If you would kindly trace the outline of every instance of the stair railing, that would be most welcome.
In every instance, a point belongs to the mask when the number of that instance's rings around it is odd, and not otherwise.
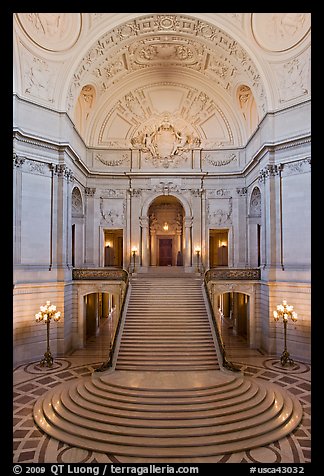
[[[235,372],[241,372],[240,368],[227,359],[225,345],[220,332],[214,311],[210,297],[206,277],[207,271],[205,271],[203,279],[204,283],[204,287],[207,298],[209,308],[212,318],[212,320],[218,344],[222,359],[222,366],[226,369]]]
[[[126,278],[124,292],[123,294],[121,308],[117,320],[117,324],[114,323],[116,310],[115,308],[112,310],[108,318],[112,320],[109,326],[109,338],[108,359],[99,367],[94,372],[102,372],[106,370],[112,366],[113,357],[115,350],[116,345],[117,337],[119,333],[122,317],[124,310],[127,295],[129,286],[129,274],[127,271],[127,276]]]

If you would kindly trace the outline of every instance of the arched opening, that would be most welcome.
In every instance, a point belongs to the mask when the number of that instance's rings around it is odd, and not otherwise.
[[[248,217],[249,223],[248,227],[249,231],[249,263],[251,267],[257,267],[261,266],[261,193],[259,187],[254,187],[250,196],[249,213]]]
[[[249,340],[250,303],[250,296],[247,294],[239,292],[229,292],[218,295],[218,307],[221,318],[222,333],[228,339],[232,335],[240,336],[247,341]]]
[[[150,262],[150,266],[183,266],[184,237],[183,228],[185,213],[183,206],[177,198],[173,196],[163,196],[158,197],[153,201],[148,210],[149,226]]]
[[[94,345],[96,350],[104,353],[108,352],[117,320],[117,304],[116,297],[113,293],[101,292],[87,293],[83,298],[84,306],[83,305],[84,312],[85,334],[84,347],[88,347]]]
[[[72,228],[71,241],[72,239],[71,248],[71,259],[73,267],[78,267],[82,266],[83,262],[83,236],[84,220],[83,201],[81,193],[79,187],[74,187],[72,191]]]

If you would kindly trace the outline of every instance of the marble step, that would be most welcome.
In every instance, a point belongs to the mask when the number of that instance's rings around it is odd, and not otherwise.
[[[115,372],[95,378],[88,377],[67,382],[49,391],[38,399],[34,407],[34,418],[39,427],[52,437],[71,445],[105,453],[146,458],[155,457],[157,461],[173,457],[181,458],[206,457],[257,447],[276,441],[291,432],[301,420],[302,408],[296,398],[278,386],[245,377],[234,378],[219,371],[200,373],[198,377],[194,372],[184,372],[178,375],[172,372]]]

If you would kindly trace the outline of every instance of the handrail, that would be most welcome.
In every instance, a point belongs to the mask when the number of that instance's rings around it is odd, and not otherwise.
[[[124,310],[129,283],[129,274],[126,270],[127,274],[127,277],[125,283],[126,284],[121,307],[118,319],[118,322],[112,339],[110,339],[109,347],[108,352],[108,358],[101,366],[96,369],[95,368],[95,372],[102,372],[106,370],[112,366],[113,355],[114,355],[116,344],[116,336],[118,335],[120,328],[122,317]]]
[[[209,294],[206,277],[207,271],[204,274],[204,285],[207,297],[209,308],[213,319],[212,319],[219,347],[222,357],[222,364],[225,369],[235,372],[239,372],[242,370],[227,359],[225,345],[220,332],[219,329],[215,315],[214,311]]]

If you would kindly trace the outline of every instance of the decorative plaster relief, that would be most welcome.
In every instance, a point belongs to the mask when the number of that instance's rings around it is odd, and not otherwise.
[[[216,190],[207,190],[207,198],[220,198],[218,197],[230,198],[231,196],[231,191],[227,189],[218,189]]]
[[[82,18],[80,13],[17,13],[16,16],[22,28],[27,36],[38,46],[48,51],[59,52],[67,50],[75,44],[79,37],[81,30]]]
[[[107,202],[104,197],[100,196],[100,212],[102,217],[101,224],[107,224],[111,226],[118,226],[123,227],[125,224],[126,204],[126,200],[120,201],[122,200],[114,201],[114,208],[111,208],[111,203],[110,199],[107,204]]]
[[[257,42],[263,49],[274,52],[280,52],[288,50],[300,43],[310,30],[311,24],[311,18],[310,13],[253,13],[251,19],[253,36]]]
[[[129,166],[130,162],[130,154],[126,152],[121,153],[119,152],[111,152],[103,153],[93,152],[95,159],[99,161],[103,164],[108,167],[117,167],[122,165]]]
[[[249,216],[252,217],[261,217],[261,193],[258,187],[255,187],[252,192],[250,200],[250,209]]]
[[[24,93],[29,94],[35,98],[39,98],[51,103],[55,102],[53,101],[55,76],[48,63],[44,60],[38,57],[30,55],[26,52],[22,57],[23,89]]]
[[[278,79],[280,102],[282,102],[297,98],[310,92],[310,58],[308,54],[303,56],[294,58],[283,65],[281,64],[273,66]]]
[[[89,50],[86,56],[81,60],[70,85],[68,96],[68,110],[73,106],[75,94],[78,94],[81,82],[86,83],[85,75],[94,73],[100,81],[101,90],[107,90],[111,84],[128,72],[135,69],[144,68],[151,64],[164,64],[171,61],[186,67],[204,72],[220,80],[220,84],[227,90],[231,84],[230,79],[236,71],[247,77],[254,94],[258,99],[260,108],[265,111],[265,98],[264,89],[258,72],[252,60],[247,53],[234,39],[216,27],[197,19],[180,15],[150,15],[132,20],[105,33]],[[185,36],[188,32],[195,35],[195,40],[190,40]],[[210,55],[209,59],[206,63],[206,52]],[[221,64],[217,64],[217,58],[221,58]],[[225,75],[229,78],[224,81]]]
[[[83,215],[83,211],[82,198],[80,190],[76,187],[75,187],[72,192],[72,216],[74,217]]]
[[[312,159],[308,158],[307,159],[303,159],[297,162],[285,163],[283,167],[283,175],[293,175],[301,173],[306,173],[311,171],[311,160]]]
[[[236,154],[232,153],[226,156],[222,155],[222,159],[217,158],[213,158],[218,155],[219,158],[219,154],[216,155],[211,152],[203,152],[202,157],[202,161],[211,165],[215,167],[221,167],[226,166],[235,161],[238,159]]]
[[[107,189],[103,190],[101,190],[101,192],[100,196],[102,199],[109,198],[125,198],[126,193],[125,190]]]
[[[208,201],[207,208],[208,224],[212,226],[228,225],[232,223],[231,214],[232,216],[232,198],[227,199],[211,199]]]
[[[158,123],[152,124],[149,129],[146,125],[131,140],[132,146],[137,148],[148,155],[144,156],[145,160],[151,160],[155,168],[162,165],[164,168],[173,167],[179,165],[178,157],[183,155],[186,151],[200,146],[200,139],[187,129],[183,129],[178,121],[171,122],[170,113],[165,113]],[[184,160],[187,160],[188,156],[184,156]]]

